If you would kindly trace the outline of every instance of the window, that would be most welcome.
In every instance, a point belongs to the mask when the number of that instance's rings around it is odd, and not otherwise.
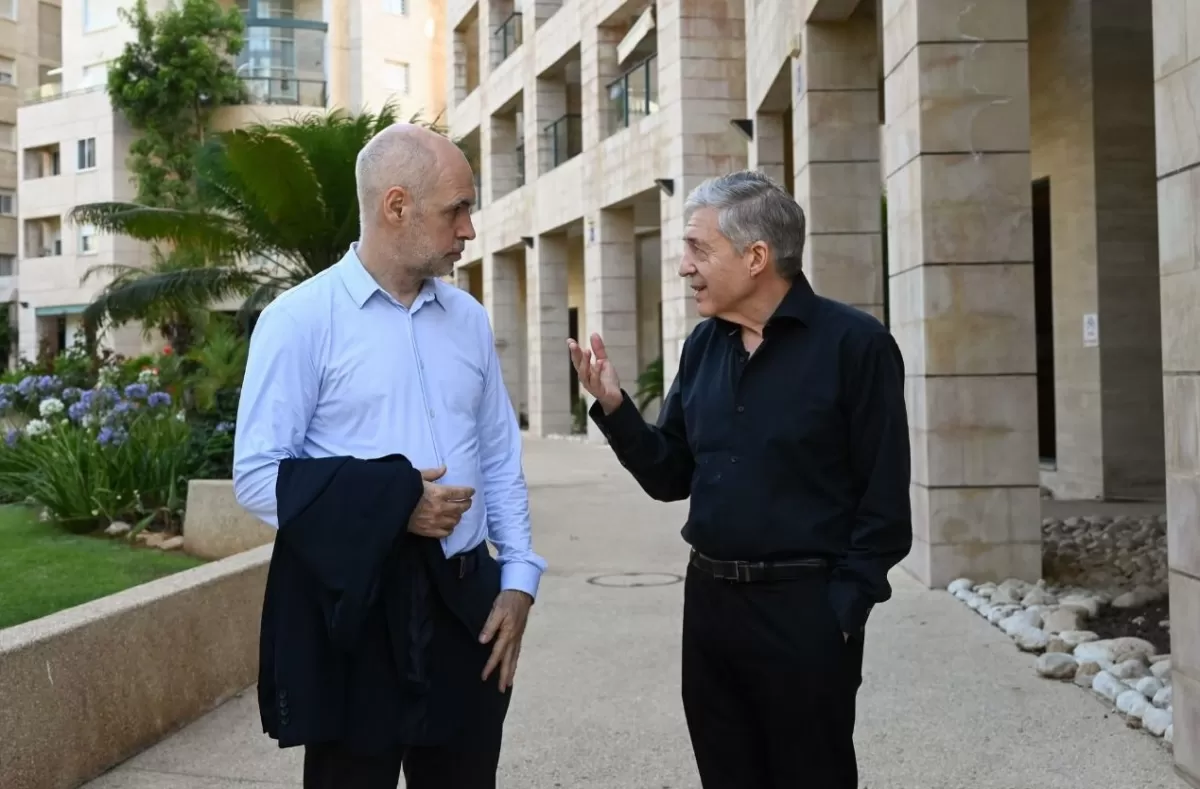
[[[12,190],[0,190],[0,216],[16,216],[16,193]]]
[[[396,15],[407,15],[407,0],[383,0],[384,10],[388,13]]]
[[[117,8],[119,4],[117,0],[83,0],[83,29],[85,33],[116,26],[118,22]]]
[[[15,61],[10,58],[0,58],[0,85],[16,85],[16,76]]]
[[[15,275],[15,256],[11,254],[0,254],[0,277],[10,277]]]
[[[409,90],[409,65],[405,63],[390,61],[385,64],[385,85],[391,92],[399,94],[408,94]]]
[[[17,20],[17,12],[18,0],[0,0],[0,18],[11,20]]]
[[[79,140],[77,144],[77,170],[82,171],[96,168],[96,138],[93,137]]]
[[[79,85],[80,89],[85,89],[104,85],[107,83],[108,61],[83,66],[81,81]]]
[[[91,254],[96,252],[96,228],[92,225],[82,225],[79,230],[79,239],[78,250],[79,254]]]

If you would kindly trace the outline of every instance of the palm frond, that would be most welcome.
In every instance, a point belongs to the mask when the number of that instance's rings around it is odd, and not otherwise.
[[[232,296],[240,296],[253,291],[257,284],[253,274],[235,267],[208,267],[159,272],[115,282],[106,287],[86,309],[83,316],[86,325],[97,326],[106,318],[116,323],[140,318],[148,314],[165,310],[182,312],[196,305],[208,305]]]
[[[247,240],[235,224],[226,217],[215,213],[143,206],[131,203],[102,202],[77,206],[68,213],[69,221],[77,225],[94,225],[99,231],[117,234],[147,242],[168,242],[213,259],[226,259],[244,253],[247,247]]]

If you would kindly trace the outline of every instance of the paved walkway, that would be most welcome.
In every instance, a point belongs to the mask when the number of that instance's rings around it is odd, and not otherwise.
[[[630,572],[680,574],[687,554],[678,533],[687,505],[660,505],[646,498],[612,459],[607,448],[559,440],[528,441],[525,464],[531,482],[536,546],[551,564],[527,634],[501,768],[500,787],[514,789],[698,789],[679,699],[680,584],[615,588],[588,583],[596,576]],[[1073,789],[1095,785],[1112,789],[1179,789],[1166,749],[1156,740],[1128,728],[1083,689],[1036,678],[1029,657],[1018,653],[1003,634],[943,592],[927,590],[898,572],[895,599],[875,612],[868,632],[866,668],[857,733],[863,789]],[[253,693],[246,693],[89,785],[89,789],[275,789],[300,786],[300,751],[281,751],[260,732]]]

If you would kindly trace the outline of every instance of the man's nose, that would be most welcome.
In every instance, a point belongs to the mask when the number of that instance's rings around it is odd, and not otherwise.
[[[685,256],[681,258],[678,268],[678,276],[685,277],[691,276],[695,272],[695,268]]]
[[[465,220],[465,226],[459,229],[458,237],[465,241],[470,241],[476,239],[476,233],[474,229],[472,220],[468,216]]]

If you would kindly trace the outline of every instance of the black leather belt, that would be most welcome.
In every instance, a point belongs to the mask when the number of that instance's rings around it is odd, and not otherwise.
[[[693,550],[690,559],[691,565],[717,579],[743,583],[789,580],[829,567],[829,561],[820,557],[811,557],[774,561],[759,561],[755,562],[715,560]]]
[[[450,564],[452,572],[457,578],[461,579],[478,569],[481,551],[486,551],[486,545],[482,543],[480,545],[463,553],[457,554],[448,558],[447,561]]]

